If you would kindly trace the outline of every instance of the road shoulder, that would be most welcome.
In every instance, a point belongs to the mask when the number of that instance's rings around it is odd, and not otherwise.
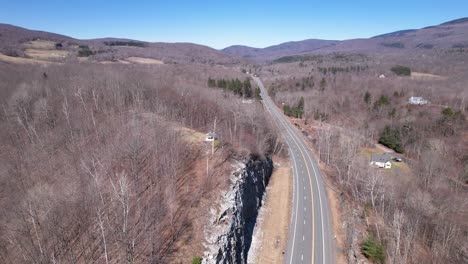
[[[267,191],[265,200],[260,213],[259,221],[256,228],[255,235],[255,255],[250,263],[263,263],[267,264],[278,263],[284,263],[284,259],[288,240],[288,229],[291,212],[292,194],[292,175],[291,164],[287,158],[273,157],[275,166]]]

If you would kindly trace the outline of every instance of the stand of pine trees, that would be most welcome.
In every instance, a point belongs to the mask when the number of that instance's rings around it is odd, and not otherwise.
[[[304,99],[305,98],[301,97],[296,106],[289,106],[288,104],[284,104],[283,106],[283,110],[285,115],[297,118],[302,118],[302,117],[304,113]]]
[[[260,97],[260,92],[259,88],[253,89],[249,79],[247,78],[243,81],[238,80],[240,79],[219,79],[217,80],[209,78],[208,81],[208,87],[215,88],[221,88],[225,90],[229,90],[235,94],[245,98],[249,98],[256,97],[258,100]]]

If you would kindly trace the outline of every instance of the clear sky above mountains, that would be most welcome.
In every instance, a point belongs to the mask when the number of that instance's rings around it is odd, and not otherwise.
[[[109,37],[118,37],[149,41],[172,42],[190,42],[207,45],[216,48],[223,48],[234,44],[263,47],[289,41],[313,38],[326,39],[344,39],[368,37],[403,29],[419,28],[440,23],[459,18],[468,16],[468,1],[464,0],[427,1],[415,0],[407,0],[377,1],[373,0],[335,1],[265,1],[189,0],[181,1],[174,0],[160,1],[132,1],[128,0],[98,1],[85,0],[75,1],[42,1],[2,0],[0,11],[0,22],[38,30],[48,31],[82,39]]]

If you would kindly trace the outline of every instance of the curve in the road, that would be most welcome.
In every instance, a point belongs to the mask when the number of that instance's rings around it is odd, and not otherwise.
[[[319,170],[315,170],[317,165],[311,156],[310,152],[307,147],[297,133],[269,97],[260,79],[253,76],[255,82],[260,87],[265,109],[271,114],[284,137],[289,149],[293,165],[294,184],[293,195],[293,205],[295,209],[292,216],[294,228],[290,230],[287,252],[287,258],[285,258],[285,263],[334,263],[334,250],[327,199],[324,184]],[[303,219],[303,225],[298,224],[299,219]],[[301,204],[304,206],[303,210],[299,210]],[[310,197],[310,203],[306,202],[308,197]],[[316,221],[319,222],[319,229],[316,225]],[[304,185],[307,178],[308,184]]]

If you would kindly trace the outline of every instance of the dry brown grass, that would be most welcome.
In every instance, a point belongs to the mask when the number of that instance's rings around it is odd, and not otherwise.
[[[191,143],[196,143],[203,142],[206,136],[206,134],[202,133],[186,127],[179,127],[178,129],[182,134],[183,139]]]
[[[126,58],[125,60],[132,63],[143,64],[165,64],[160,60],[152,59],[148,58],[138,57],[128,57],[130,58]]]
[[[25,51],[25,55],[30,58],[41,60],[57,59],[61,59],[65,58],[69,56],[70,52],[65,50],[58,50],[38,49],[26,49]]]
[[[5,56],[7,55],[0,54],[0,61],[3,61],[8,63],[19,64],[60,64],[56,62],[46,61],[40,60],[27,58],[17,57]]]
[[[270,181],[264,206],[265,213],[259,227],[261,231],[259,238],[259,245],[255,263],[283,263],[284,253],[287,243],[290,212],[291,212],[292,178],[292,173],[289,161],[286,159],[274,157],[275,167]]]
[[[113,61],[102,61],[99,63],[104,64],[120,64],[118,63],[125,64],[130,64],[130,62],[122,60],[117,60]]]
[[[23,44],[26,48],[37,49],[55,49],[55,42],[46,40],[33,40],[35,41],[30,41]]]
[[[443,76],[426,73],[416,72],[412,72],[411,74],[411,78],[414,79],[418,79],[435,80],[445,80],[448,78],[445,76]]]
[[[25,56],[29,58],[41,60],[48,60],[61,59],[65,58],[69,56],[71,52],[66,50],[56,50],[56,43],[52,41],[42,40],[33,40],[35,41],[30,41],[23,44],[26,48],[24,52]]]
[[[362,148],[361,151],[361,155],[370,160],[372,154],[382,154],[386,152],[393,152],[393,150],[391,150],[377,143],[375,148]],[[390,170],[384,170],[384,172],[389,172],[395,169],[401,169],[408,173],[410,173],[411,172],[409,166],[404,162],[391,162],[392,166]]]

